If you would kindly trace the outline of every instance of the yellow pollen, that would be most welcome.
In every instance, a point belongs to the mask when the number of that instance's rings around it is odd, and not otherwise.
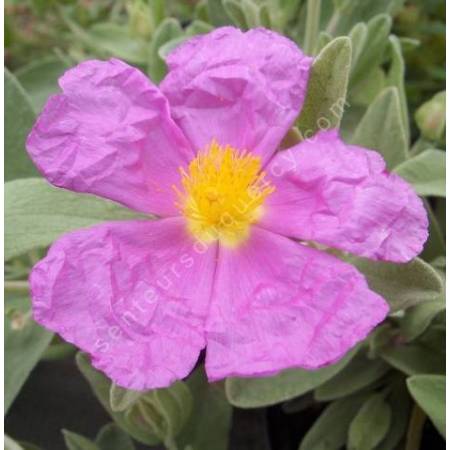
[[[276,188],[265,179],[265,174],[261,169],[261,162],[260,158],[244,151],[240,151],[228,145],[222,147],[214,139],[204,152],[200,152],[190,163],[187,169],[180,168],[182,186],[182,190],[174,186],[177,197],[176,205],[182,212],[187,221],[188,230],[198,239],[208,243],[217,240],[230,247],[234,247],[244,241],[249,235],[250,225],[256,222],[262,215],[264,201]]]

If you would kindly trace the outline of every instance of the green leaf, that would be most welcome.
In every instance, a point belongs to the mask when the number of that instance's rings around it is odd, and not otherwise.
[[[30,99],[23,88],[15,77],[5,67],[4,78],[4,84],[5,97],[4,101],[5,119],[5,134],[4,138],[5,152],[5,181],[32,176],[38,173],[37,172],[25,149],[25,144],[26,138],[32,127],[35,120],[35,113]]]
[[[314,395],[317,401],[329,401],[352,394],[368,386],[376,381],[388,371],[389,367],[383,360],[372,360],[368,359],[364,352],[359,352],[345,368],[333,377],[318,387],[315,391]]]
[[[423,303],[415,306],[406,310],[404,316],[401,320],[400,324],[402,336],[408,341],[411,341],[423,333],[428,327],[436,316],[438,314],[445,309],[445,302],[443,300]]]
[[[409,263],[401,264],[373,261],[361,258],[351,257],[350,262],[360,271],[364,274],[371,289],[378,293],[388,301],[392,312],[408,308],[415,305],[429,301],[434,301],[441,298],[444,294],[444,286],[441,278],[434,268],[429,264],[417,257]]]
[[[31,312],[25,309],[16,309],[5,317],[4,335],[5,341],[5,393],[4,410],[6,415],[6,413],[28,377],[30,373],[51,341],[53,334],[49,332],[34,322],[31,318]],[[29,304],[26,298],[22,298],[23,303]]]
[[[225,10],[227,14],[231,19],[234,24],[238,27],[244,30],[248,29],[247,23],[247,19],[242,6],[241,3],[236,0],[223,0],[223,5]]]
[[[389,429],[392,414],[390,406],[385,400],[384,395],[380,394],[375,394],[368,398],[364,403],[350,425],[348,437],[348,450],[372,450],[381,442],[386,435]]]
[[[416,375],[407,379],[407,385],[411,394],[417,403],[429,417],[437,429],[445,439],[446,436],[445,427],[445,415],[446,405],[445,401],[446,397],[445,376],[443,375]]]
[[[395,168],[395,172],[411,184],[419,195],[426,196],[433,196],[446,197],[446,163],[445,152],[437,149],[428,149],[416,156],[407,160]]]
[[[430,348],[420,343],[412,343],[414,344],[403,345],[399,345],[387,348],[381,352],[381,357],[393,367],[403,372],[408,375],[443,373],[445,372],[445,355],[435,349]]]
[[[233,24],[233,22],[228,15],[224,6],[222,0],[206,0],[207,4],[208,15],[210,20],[211,24],[216,27]]]
[[[125,412],[115,412],[111,410],[109,397],[111,382],[105,375],[92,367],[86,354],[78,353],[76,357],[76,362],[79,369],[89,383],[95,395],[104,408],[110,415],[119,427],[123,429],[135,439],[140,442],[150,445],[156,445],[162,441],[142,418],[142,417],[135,407],[128,411],[134,412],[133,417],[139,419],[139,422],[130,420],[130,414],[125,414]]]
[[[335,39],[323,48],[313,63],[311,70],[307,94],[297,125],[304,138],[310,137],[320,129],[338,128],[346,105],[346,96],[351,57],[351,44],[349,38],[345,37],[341,37]]]
[[[90,440],[79,434],[66,430],[62,430],[64,440],[68,450],[99,450],[98,446]]]
[[[427,210],[429,222],[429,236],[426,243],[423,251],[420,256],[428,262],[432,261],[441,256],[445,255],[445,241],[443,236],[443,232],[436,217],[435,213],[427,199],[423,199]]]
[[[22,254],[34,248],[47,246],[62,234],[72,230],[93,225],[102,221],[115,220],[130,220],[143,217],[115,203],[85,194],[79,194],[53,187],[44,180],[36,178],[17,180],[6,183],[5,188],[5,260]]]
[[[388,41],[388,38],[392,23],[391,17],[385,14],[380,14],[370,20],[367,26],[367,34],[364,40],[364,46],[359,51],[358,57],[353,64],[350,79],[350,85],[357,84],[365,78],[369,72],[372,72],[374,68],[378,67],[382,60],[383,54]]]
[[[266,406],[288,400],[303,394],[316,388],[336,374],[346,366],[356,353],[357,348],[354,348],[337,363],[317,370],[312,371],[300,369],[292,369],[286,370],[277,375],[271,377],[253,378],[228,378],[226,381],[226,394],[229,401],[232,405],[243,408],[250,408]]]
[[[403,436],[405,435],[409,420],[411,405],[411,401],[407,391],[405,382],[403,377],[399,376],[391,385],[387,400],[392,411],[391,422],[389,430],[380,444],[376,448],[376,450],[392,450],[396,449]]]
[[[150,45],[148,67],[148,72],[151,78],[155,83],[159,83],[164,77],[167,71],[167,67],[165,62],[158,52],[163,45],[167,43],[183,36],[183,31],[179,22],[173,18],[167,18],[162,22],[160,24],[154,34]]]
[[[209,383],[202,368],[199,368],[190,376],[186,382],[193,396],[193,408],[191,416],[176,440],[181,449],[186,449],[191,448],[197,450],[228,450],[228,440],[231,423],[232,409],[231,405],[227,402],[222,385],[218,383]]]
[[[44,58],[33,61],[16,72],[16,76],[29,96],[35,110],[40,111],[51,94],[55,94],[59,91],[58,80],[68,68],[68,64],[57,57],[53,56],[49,56]]]
[[[189,389],[185,383],[179,381],[174,383],[169,387],[165,389],[158,389],[150,391],[140,398],[137,405],[148,424],[152,426],[156,433],[165,444],[169,448],[189,418],[192,411],[192,396]]]
[[[333,15],[327,27],[327,29],[337,35],[347,34],[354,26],[360,22],[367,22],[377,15],[384,13],[394,15],[398,10],[404,0],[379,0],[375,1],[371,0],[337,0],[340,4],[339,8]]]
[[[86,30],[70,19],[67,14],[63,14],[62,16],[67,25],[78,40],[91,50],[98,53],[101,56],[114,56],[120,58],[133,64],[145,64],[147,60],[147,53],[145,41],[141,41],[130,35],[129,28],[125,25],[121,25],[110,22],[97,22],[90,28]]]
[[[409,115],[404,82],[405,76],[405,65],[402,52],[401,44],[399,40],[396,36],[392,35],[389,38],[391,54],[391,64],[387,78],[387,85],[395,87],[398,89],[401,111],[402,121],[407,143],[409,145],[410,136]]]
[[[402,120],[402,115],[399,96],[397,89],[391,87],[383,90],[369,107],[357,127],[351,139],[351,143],[371,149],[377,150],[383,157],[386,162],[388,168],[391,169],[407,159],[407,139]]]
[[[415,114],[415,120],[423,136],[434,141],[442,139],[444,135],[446,116],[446,92],[443,91],[433,96],[433,98],[422,105],[420,107]]]
[[[99,432],[96,439],[96,444],[100,450],[135,450],[135,447],[131,439],[123,430],[113,423],[109,423],[102,428]]]
[[[305,435],[298,450],[339,450],[346,444],[348,428],[363,403],[367,398],[368,394],[358,394],[335,401],[328,406]]]
[[[357,85],[352,88],[351,94],[351,100],[349,103],[367,106],[371,104],[383,89],[385,86],[385,75],[383,70],[379,67],[376,67],[366,74],[366,75]]]
[[[349,34],[349,37],[351,41],[352,49],[352,59],[351,66],[352,70],[355,68],[364,49],[367,41],[368,29],[367,23],[362,22],[358,22],[352,29]]]
[[[123,411],[131,407],[139,398],[143,396],[143,392],[130,390],[123,388],[117,385],[113,382],[110,389],[110,406],[112,410],[116,412]]]

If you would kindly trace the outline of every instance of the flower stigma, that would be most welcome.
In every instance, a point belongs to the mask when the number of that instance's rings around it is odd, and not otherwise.
[[[176,204],[186,219],[188,229],[194,237],[204,242],[209,243],[217,240],[229,247],[235,247],[246,240],[249,235],[251,225],[257,221],[263,214],[263,205],[265,200],[276,188],[265,178],[266,174],[261,169],[261,158],[246,151],[242,151],[228,145],[222,146],[214,140],[191,161],[187,168],[180,168],[182,189],[173,186],[177,196]]]

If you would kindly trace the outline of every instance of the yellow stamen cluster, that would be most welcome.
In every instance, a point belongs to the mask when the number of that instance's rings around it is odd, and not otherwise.
[[[265,178],[265,173],[261,171],[261,161],[259,157],[229,146],[222,147],[214,140],[204,152],[200,152],[190,163],[187,169],[180,168],[182,180],[183,192],[174,187],[177,194],[177,205],[181,210],[186,219],[189,231],[197,238],[204,242],[210,242],[218,240],[225,245],[233,247],[244,241],[248,237],[250,225],[257,221],[261,217],[263,204],[266,197],[276,189]]]

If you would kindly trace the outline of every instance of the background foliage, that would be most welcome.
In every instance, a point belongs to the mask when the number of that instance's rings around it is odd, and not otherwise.
[[[65,448],[72,450],[130,450],[160,445],[169,449],[219,450],[224,449],[379,450],[444,448],[445,428],[445,314],[444,291],[445,263],[445,47],[444,0],[158,0],[7,0],[5,6],[5,181],[5,272],[5,409],[7,437],[6,448],[27,450]],[[339,126],[346,140],[378,150],[386,160],[389,168],[411,182],[426,204],[430,220],[430,237],[422,254],[406,266],[351,258],[351,262],[367,276],[370,286],[385,297],[391,305],[391,315],[365,341],[335,365],[315,371],[289,370],[270,378],[228,380],[210,385],[206,382],[201,362],[191,377],[164,390],[137,393],[120,389],[91,367],[88,358],[32,321],[26,278],[33,264],[45,253],[46,247],[64,232],[106,220],[131,218],[134,212],[97,198],[56,190],[41,179],[24,151],[24,139],[48,96],[58,90],[57,78],[69,67],[87,58],[118,57],[140,68],[157,84],[166,74],[165,55],[181,41],[229,23],[244,29],[263,25],[288,36],[315,58],[306,105],[284,144],[296,143],[304,134],[322,127]],[[345,107],[337,110],[332,106],[344,99]]]

